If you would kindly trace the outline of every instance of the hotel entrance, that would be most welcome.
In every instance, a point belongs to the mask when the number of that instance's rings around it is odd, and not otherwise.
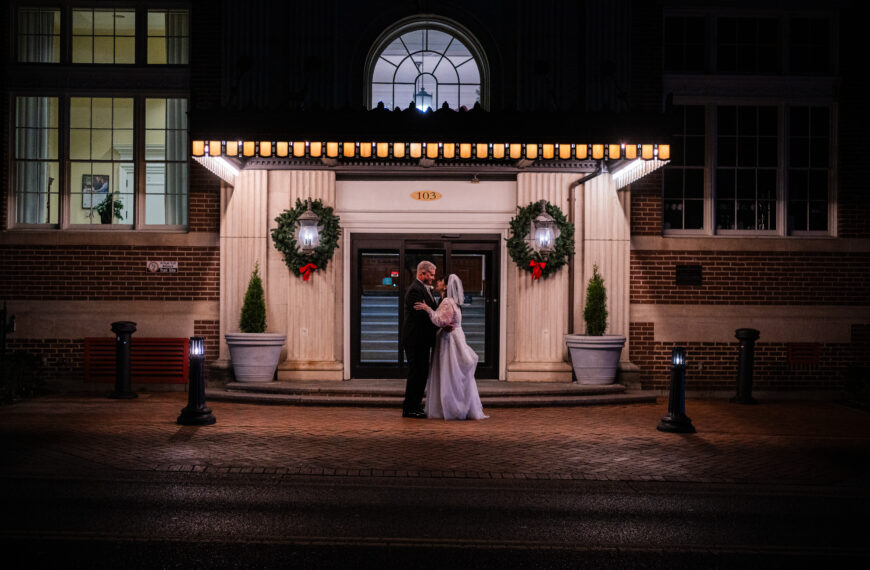
[[[462,308],[462,326],[468,343],[480,357],[475,378],[498,378],[499,346],[498,314],[500,237],[496,235],[447,235],[413,234],[391,235],[351,234],[351,373],[354,378],[405,378],[407,371],[400,340],[405,317],[403,303],[404,293],[416,275],[416,265],[426,259],[436,264],[436,279],[442,279],[454,272],[463,282],[465,298]]]

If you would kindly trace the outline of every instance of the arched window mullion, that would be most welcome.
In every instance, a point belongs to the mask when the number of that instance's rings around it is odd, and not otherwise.
[[[455,38],[451,37],[451,38],[444,50],[441,54],[440,58],[433,69],[432,71],[433,75],[444,59],[448,59],[448,62],[450,62],[450,58],[447,58],[446,54],[453,42],[454,42]]]

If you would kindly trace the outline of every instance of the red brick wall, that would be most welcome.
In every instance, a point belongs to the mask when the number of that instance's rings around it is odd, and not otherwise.
[[[870,305],[870,253],[790,252],[717,252],[695,251],[631,251],[630,303],[639,304],[735,304],[818,305]],[[675,286],[675,266],[679,264],[701,264],[704,283],[700,286]]]
[[[693,342],[667,343],[654,341],[654,323],[630,323],[630,361],[641,368],[641,384],[644,389],[669,390],[671,349],[676,345],[685,346],[688,364],[686,386],[687,391],[732,391],[736,392],[737,383],[738,343],[736,337],[732,343],[716,342]],[[860,357],[856,352],[857,341],[862,329],[870,329],[870,325],[853,326],[852,344],[824,343],[820,345],[820,358],[817,365],[800,365],[788,364],[788,343],[766,343],[762,337],[755,345],[752,389],[763,391],[827,391],[842,389],[846,369]]]
[[[220,183],[218,178],[194,160],[190,160],[189,217],[189,232],[219,232],[220,214]]]
[[[219,301],[219,249],[215,247],[53,246],[0,246],[0,265],[3,269],[4,277],[0,282],[0,298],[26,300],[84,300],[88,301],[111,300],[146,301]],[[178,261],[178,273],[146,273],[147,260]]]
[[[18,351],[26,352],[42,358],[43,364],[38,373],[43,380],[55,383],[81,382],[84,374],[84,339],[52,338],[32,338],[22,339],[10,334],[7,338],[7,353]],[[107,333],[111,332],[107,328]]]
[[[631,235],[661,235],[662,201],[662,190],[661,169],[631,184]]]

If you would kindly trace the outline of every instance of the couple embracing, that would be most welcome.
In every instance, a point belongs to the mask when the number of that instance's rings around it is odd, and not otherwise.
[[[428,261],[421,261],[416,268],[416,278],[407,291],[404,302],[405,322],[402,341],[408,365],[408,374],[402,417],[457,419],[485,419],[474,375],[479,357],[467,343],[461,325],[461,306],[464,302],[464,293],[461,280],[454,274],[449,275],[446,285],[441,280],[436,287],[441,296],[440,303],[436,302],[431,287],[435,279],[435,265]],[[424,391],[427,395],[425,410],[421,405]]]

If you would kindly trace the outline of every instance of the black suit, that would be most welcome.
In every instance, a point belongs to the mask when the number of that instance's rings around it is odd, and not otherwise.
[[[424,284],[415,278],[406,293],[404,303],[405,316],[402,342],[408,364],[408,373],[403,410],[407,412],[420,409],[428,375],[431,350],[434,345],[436,332],[439,328],[432,323],[427,311],[414,309],[414,305],[418,302],[423,302],[434,309],[437,307],[433,297],[428,293]]]

